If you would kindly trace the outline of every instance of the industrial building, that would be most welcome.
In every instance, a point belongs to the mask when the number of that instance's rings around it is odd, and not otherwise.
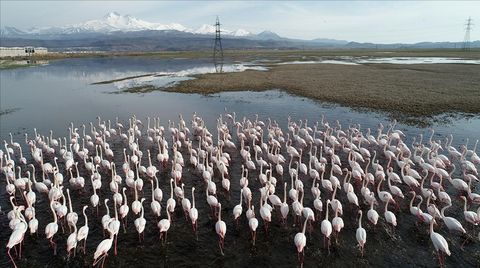
[[[0,47],[0,57],[15,57],[30,56],[47,54],[48,52],[47,48],[43,47]]]

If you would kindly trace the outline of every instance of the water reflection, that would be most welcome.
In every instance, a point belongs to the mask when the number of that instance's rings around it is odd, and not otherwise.
[[[214,58],[214,65],[216,73],[222,73],[223,71],[223,58],[220,59]]]

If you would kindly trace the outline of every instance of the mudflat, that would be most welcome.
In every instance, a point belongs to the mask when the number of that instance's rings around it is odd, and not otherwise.
[[[330,64],[292,64],[290,65],[271,65],[269,71],[260,71],[248,70],[244,72],[232,73],[220,73],[196,75],[196,79],[184,81],[163,90],[187,93],[196,93],[207,94],[225,91],[237,91],[248,90],[257,91],[275,89],[284,90],[290,93],[322,101],[336,103],[351,107],[366,108],[384,111],[395,117],[410,116],[428,117],[444,113],[480,113],[480,66],[471,64],[374,64],[352,65]]]

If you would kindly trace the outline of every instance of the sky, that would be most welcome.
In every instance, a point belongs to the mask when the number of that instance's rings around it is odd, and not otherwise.
[[[89,20],[102,18],[106,14],[113,11],[123,15],[127,14],[149,22],[166,23],[179,23],[189,28],[197,28],[204,24],[213,24],[217,14],[224,27],[232,31],[241,28],[256,33],[267,29],[285,37],[305,39],[328,38],[361,42],[390,43],[412,43],[424,41],[462,41],[464,37],[465,24],[468,17],[473,19],[474,24],[480,25],[480,1],[324,1],[320,2],[310,1],[263,1],[142,1],[18,1],[0,0],[0,27],[11,26],[23,29],[31,27],[58,26],[79,23]],[[471,40],[480,40],[480,26],[473,26]]]

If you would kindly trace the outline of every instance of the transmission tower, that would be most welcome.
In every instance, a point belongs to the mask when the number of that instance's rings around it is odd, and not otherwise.
[[[221,32],[219,18],[217,15],[216,19],[215,28],[215,39],[213,55],[214,62],[216,69],[217,72],[222,72],[223,64],[223,49],[221,39]]]
[[[470,33],[472,29],[473,23],[473,21],[470,16],[467,20],[467,23],[464,25],[466,26],[465,30],[465,34],[464,39],[463,48],[465,51],[469,51],[470,49]]]

